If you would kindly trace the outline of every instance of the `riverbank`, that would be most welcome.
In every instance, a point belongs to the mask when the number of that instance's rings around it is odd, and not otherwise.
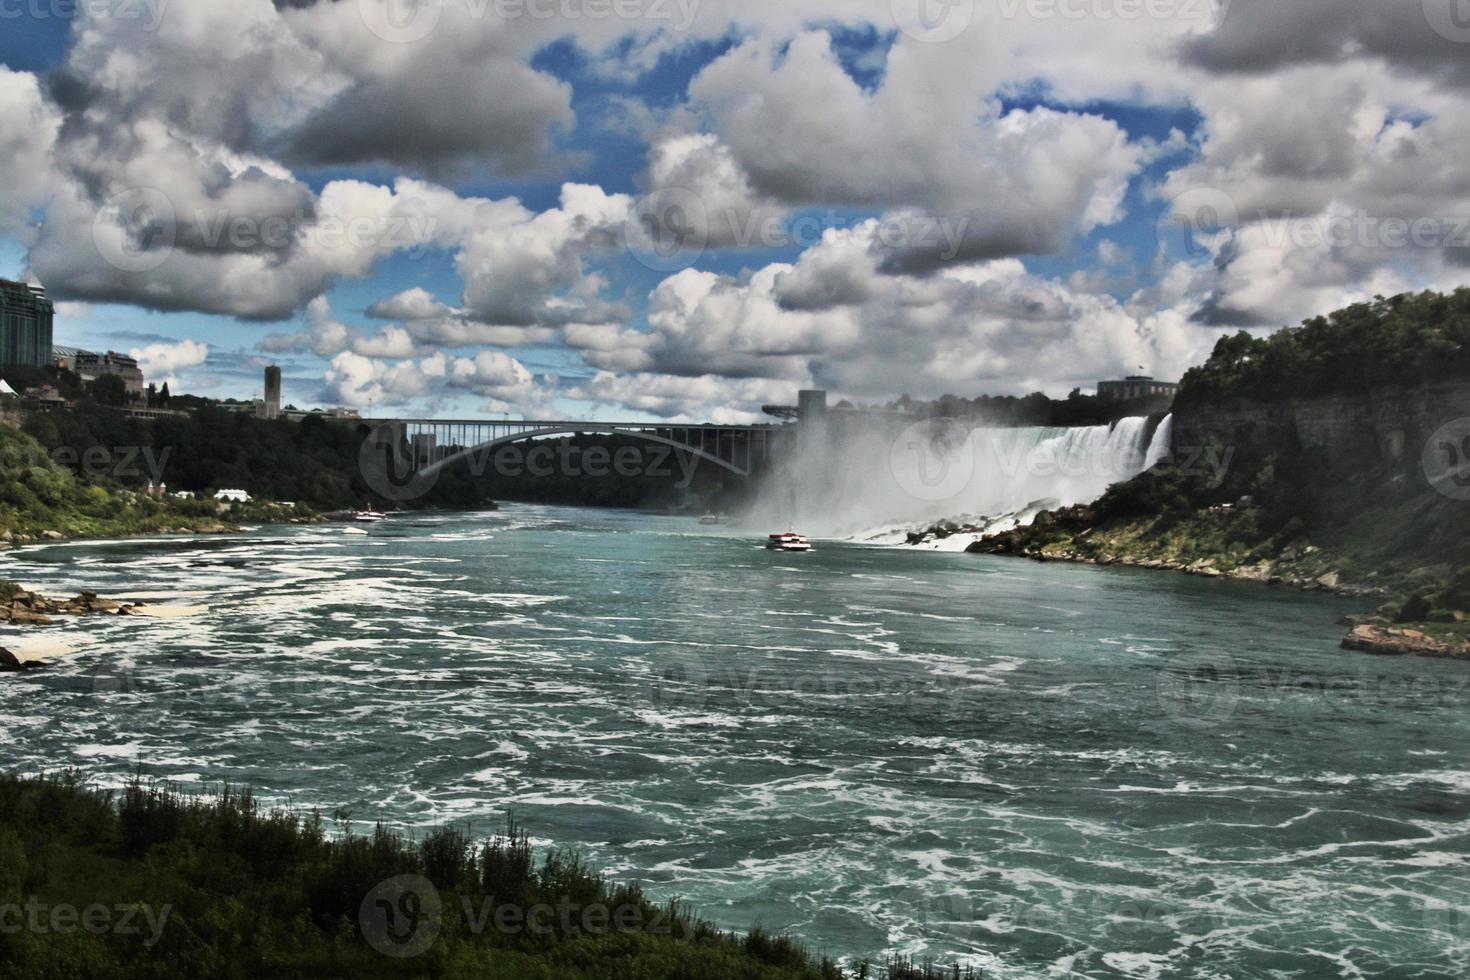
[[[1344,648],[1382,656],[1404,656],[1409,655],[1447,659],[1470,659],[1470,635],[1463,624],[1450,625],[1429,623],[1413,623],[1393,625],[1386,623],[1366,623],[1355,625],[1341,643]]]
[[[1058,561],[1164,570],[1211,578],[1226,578],[1362,599],[1388,599],[1395,593],[1395,582],[1351,581],[1339,567],[1353,564],[1291,532],[1251,546],[1245,524],[1254,524],[1253,506],[1211,508],[1185,517],[1107,520],[1093,507],[1081,505],[1056,511],[1042,511],[1028,524],[980,536],[964,550],[973,554],[1011,555],[1041,561]],[[949,530],[949,534],[966,533],[970,529]]]
[[[226,511],[230,520],[222,521],[216,518],[193,520],[174,514],[165,513],[154,520],[119,522],[104,522],[67,533],[50,528],[28,531],[0,530],[0,547],[64,541],[122,540],[157,536],[178,535],[214,536],[240,533],[245,527],[263,525],[301,525],[325,522],[326,518],[294,505],[286,505],[263,502],[244,509]]]
[[[1376,568],[1361,577],[1362,558],[1310,543],[1299,525],[1289,525],[1278,534],[1250,546],[1260,515],[1249,500],[1228,506],[1217,506],[1193,513],[1109,520],[1089,505],[1039,513],[1030,524],[982,536],[966,549],[968,553],[1014,556],[1039,561],[1057,561],[1169,571],[1207,578],[1223,578],[1372,601],[1375,609],[1351,624],[1342,646],[1369,653],[1454,658],[1470,657],[1470,640],[1464,625],[1470,616],[1470,569],[1453,573],[1443,566],[1423,565],[1407,573],[1387,574]]]

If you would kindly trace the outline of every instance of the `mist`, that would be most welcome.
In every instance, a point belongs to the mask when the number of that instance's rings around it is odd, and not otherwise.
[[[949,520],[997,531],[1029,519],[1036,511],[1095,501],[1114,483],[1130,479],[1159,461],[1169,450],[1172,416],[1153,426],[1149,418],[1135,417],[1100,426],[1061,428],[998,428],[946,419],[926,421],[903,427],[833,423],[825,430],[804,431],[759,490],[746,517],[773,532],[790,528],[812,536],[902,542],[906,532]]]

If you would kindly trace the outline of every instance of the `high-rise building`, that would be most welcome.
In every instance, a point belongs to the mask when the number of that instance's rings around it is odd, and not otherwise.
[[[281,409],[282,377],[280,368],[275,365],[269,365],[264,368],[264,396],[263,417],[269,419],[279,418]]]
[[[42,367],[52,363],[52,347],[54,316],[54,305],[47,299],[45,289],[41,286],[0,279],[0,366],[19,365]]]

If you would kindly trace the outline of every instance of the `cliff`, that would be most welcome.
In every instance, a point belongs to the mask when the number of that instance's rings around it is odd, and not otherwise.
[[[1411,621],[1449,621],[1470,602],[1470,477],[1470,289],[1447,296],[1423,294],[1355,306],[1261,340],[1244,333],[1222,340],[1207,363],[1187,373],[1174,411],[1172,456],[1144,475],[1112,487],[1096,505],[1081,512],[1042,515],[1033,525],[976,544],[975,551],[1168,568],[1390,598],[1384,612],[1417,611]]]
[[[1470,435],[1470,378],[1415,385],[1385,386],[1361,392],[1287,399],[1234,398],[1180,407],[1174,419],[1174,446],[1183,455],[1209,445],[1246,450],[1248,458],[1264,451],[1302,451],[1322,459],[1332,472],[1348,476],[1370,472],[1390,479],[1403,477],[1411,486],[1424,484],[1424,452],[1434,434],[1461,421]]]

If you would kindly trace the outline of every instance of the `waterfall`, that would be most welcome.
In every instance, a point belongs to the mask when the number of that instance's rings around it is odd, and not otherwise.
[[[996,531],[1029,519],[1038,511],[1094,501],[1113,483],[1128,480],[1160,460],[1169,450],[1171,419],[1152,427],[1148,418],[1132,417],[1109,425],[1063,428],[994,428],[950,420],[934,420],[887,428],[855,427],[804,440],[760,491],[749,516],[774,530],[793,528],[815,536],[903,541],[907,531],[950,520]]]
[[[1172,451],[1173,417],[1171,413],[1161,421],[1155,432],[1146,455],[1143,470],[1150,470]]]

